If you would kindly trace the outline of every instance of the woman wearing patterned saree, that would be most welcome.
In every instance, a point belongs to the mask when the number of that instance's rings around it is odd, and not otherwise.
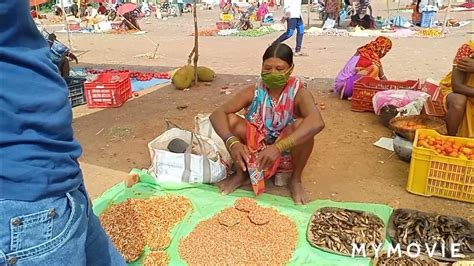
[[[444,97],[445,108],[447,112],[446,119],[448,131],[448,135],[455,136],[474,138],[474,41],[470,41],[462,46],[458,50],[453,63],[453,68],[440,83],[440,87]]]
[[[223,194],[228,194],[248,182],[250,178],[255,194],[261,194],[264,190],[264,180],[269,178],[282,171],[291,172],[291,178],[288,183],[295,204],[304,204],[307,200],[301,182],[302,172],[312,151],[314,142],[314,136],[323,129],[324,123],[316,106],[312,95],[305,87],[303,81],[295,77],[290,76],[293,69],[293,53],[290,47],[284,44],[274,44],[267,48],[263,56],[261,79],[256,85],[249,86],[241,91],[232,99],[215,110],[210,117],[213,126],[216,132],[225,142],[234,162],[236,172],[228,178],[220,182],[218,186]],[[246,111],[245,119],[235,114],[243,109]]]
[[[381,36],[376,38],[375,40],[357,49],[356,55],[352,56],[337,76],[335,83],[335,91],[343,98],[348,98],[352,96],[353,87],[355,82],[360,78],[364,76],[368,76],[377,79],[385,80],[387,79],[384,73],[381,60],[390,50],[392,47],[392,41],[386,37]]]

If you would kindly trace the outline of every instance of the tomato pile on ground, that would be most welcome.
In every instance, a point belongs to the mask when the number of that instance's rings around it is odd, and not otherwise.
[[[147,72],[131,71],[124,69],[105,69],[101,70],[93,69],[86,69],[87,73],[91,74],[108,73],[126,72],[130,72],[130,78],[133,78],[138,80],[139,81],[147,81],[153,79],[151,78],[164,79],[169,79],[171,78],[169,73],[163,72]]]
[[[469,142],[465,144],[460,143],[460,142],[453,138],[445,138],[428,136],[424,134],[420,134],[418,138],[417,146],[427,148],[436,151],[438,154],[446,156],[468,160],[474,160],[474,142]]]

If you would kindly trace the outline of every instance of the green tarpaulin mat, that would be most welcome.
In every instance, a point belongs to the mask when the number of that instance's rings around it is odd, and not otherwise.
[[[140,182],[128,189],[122,182],[111,188],[93,202],[93,210],[96,215],[100,215],[109,205],[121,202],[129,198],[143,198],[171,194],[180,195],[189,199],[193,205],[193,211],[182,222],[175,226],[170,235],[172,241],[166,251],[170,259],[170,265],[187,265],[179,256],[178,249],[179,241],[190,233],[199,222],[211,217],[223,209],[232,206],[237,198],[244,197],[254,198],[253,192],[249,191],[239,190],[229,195],[221,195],[215,186],[200,184],[166,183],[157,183],[155,179],[143,171],[136,169],[131,171],[140,175]],[[295,205],[290,198],[267,194],[263,194],[256,198],[259,205],[267,207],[274,207],[281,213],[286,215],[295,222],[298,228],[298,239],[297,246],[289,265],[370,265],[370,258],[355,258],[331,254],[310,246],[306,239],[306,233],[309,220],[314,211],[323,207],[337,207],[365,211],[377,215],[387,224],[392,211],[389,206],[379,204],[334,202],[329,200],[317,200],[305,205]],[[129,265],[141,265],[142,256],[140,260]],[[385,247],[389,244],[386,240]]]

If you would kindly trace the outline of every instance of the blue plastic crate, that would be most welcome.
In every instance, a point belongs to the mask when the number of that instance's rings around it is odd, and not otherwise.
[[[427,28],[431,28],[433,24],[436,17],[436,11],[423,11],[422,14],[421,23],[421,27]]]

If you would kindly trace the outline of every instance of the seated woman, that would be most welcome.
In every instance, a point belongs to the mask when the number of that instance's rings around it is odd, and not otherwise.
[[[242,90],[229,101],[221,106],[213,112],[210,118],[215,131],[225,142],[235,164],[236,173],[218,184],[222,194],[228,194],[249,181],[249,170],[264,171],[263,176],[259,178],[257,185],[253,182],[254,190],[257,194],[264,191],[264,179],[268,179],[283,170],[291,171],[291,180],[289,180],[289,186],[292,197],[296,204],[303,204],[307,201],[301,182],[303,170],[313,149],[314,138],[324,127],[324,122],[314,102],[313,96],[305,87],[303,81],[295,77],[290,76],[293,70],[293,53],[290,47],[285,44],[273,44],[264,52],[261,76],[261,81]],[[244,109],[246,113],[245,119],[235,114]]]
[[[364,76],[372,77],[376,79],[385,80],[387,79],[382,68],[381,60],[390,50],[392,46],[391,40],[386,37],[381,36],[376,38],[375,40],[357,49],[357,52],[349,60],[345,65],[336,78],[335,85],[335,90],[343,99],[351,97],[355,81]]]
[[[446,117],[447,127],[449,135],[454,136],[474,138],[474,41],[470,41],[459,48],[455,58],[452,71],[441,81],[440,86],[442,92],[444,96],[445,107],[447,112]]]

